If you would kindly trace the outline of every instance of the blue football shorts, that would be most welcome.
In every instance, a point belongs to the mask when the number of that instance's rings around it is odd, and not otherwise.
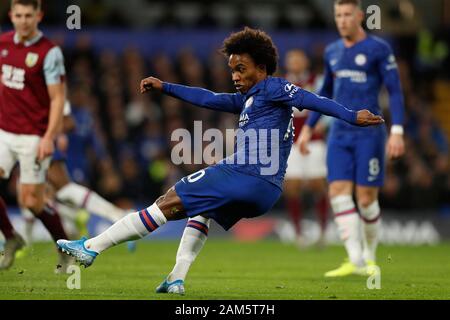
[[[227,231],[242,218],[250,218],[259,216],[265,213],[271,209],[281,195],[281,189],[277,186],[261,178],[234,170],[223,164],[208,167],[180,180],[175,186],[175,190],[177,194],[181,199],[184,209],[189,217],[200,215],[213,219]]]

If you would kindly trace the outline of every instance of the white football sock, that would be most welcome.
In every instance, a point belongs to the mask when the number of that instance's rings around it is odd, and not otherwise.
[[[131,213],[122,218],[105,231],[96,237],[86,241],[85,245],[87,249],[100,253],[105,250],[115,245],[128,241],[140,239],[146,236],[166,223],[167,219],[157,205],[153,204],[152,206],[139,212]]]
[[[62,188],[57,192],[56,197],[59,201],[71,203],[79,208],[82,208],[93,214],[104,218],[114,223],[124,217],[125,212],[121,209],[112,204],[100,196],[95,192],[81,185],[71,182]]]
[[[168,277],[168,281],[172,282],[176,280],[182,280],[184,281],[191,265],[195,260],[207,240],[210,223],[210,219],[200,216],[190,218],[184,230],[177,253],[176,259],[176,263],[172,271]]]
[[[376,261],[376,251],[378,243],[379,235],[380,223],[381,225],[380,216],[380,207],[378,201],[375,201],[367,207],[359,206],[360,213],[363,226],[363,243],[364,247],[363,252],[363,256],[365,261]]]
[[[341,239],[344,243],[350,262],[360,267],[364,265],[364,262],[362,256],[362,251],[360,229],[360,220],[353,199],[351,195],[341,195],[343,196],[338,196],[331,199],[331,206],[334,213],[336,223],[338,227],[339,234]]]
[[[31,245],[32,244],[33,236],[32,238],[35,219],[35,218],[33,214],[29,209],[22,207],[20,207],[20,211],[23,218],[24,218],[25,224],[24,233],[25,237],[25,241],[27,245]]]

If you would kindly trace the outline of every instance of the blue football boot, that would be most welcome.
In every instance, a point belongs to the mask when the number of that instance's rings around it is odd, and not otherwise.
[[[166,293],[183,295],[185,294],[184,281],[182,280],[176,280],[172,282],[168,282],[167,278],[156,288],[156,293]]]
[[[87,268],[93,263],[98,254],[99,253],[86,249],[85,245],[84,245],[88,238],[83,237],[82,239],[74,241],[64,240],[57,240],[57,247],[63,252],[68,254],[76,259],[76,261]]]

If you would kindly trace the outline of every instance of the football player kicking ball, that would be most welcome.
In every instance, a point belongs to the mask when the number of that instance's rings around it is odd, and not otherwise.
[[[292,107],[315,110],[341,119],[353,124],[362,126],[382,124],[385,120],[366,110],[354,112],[331,100],[318,96],[293,85],[283,79],[269,76],[276,71],[278,57],[277,50],[269,36],[262,31],[246,28],[244,30],[230,35],[224,42],[222,51],[228,57],[233,81],[238,92],[234,94],[219,94],[200,88],[188,87],[164,82],[152,77],[142,80],[140,88],[142,93],[155,90],[205,108],[237,114],[241,114],[235,151],[233,155],[216,164],[182,179],[151,206],[139,212],[129,214],[101,234],[94,238],[75,241],[60,240],[56,242],[61,250],[73,256],[84,266],[89,267],[98,255],[107,249],[122,242],[145,237],[169,221],[190,218],[201,217],[202,221],[212,218],[226,230],[230,229],[239,219],[259,216],[270,210],[282,193],[282,185],[293,140],[292,123]],[[165,280],[160,287],[160,292],[171,292],[184,293],[183,279]],[[205,236],[208,230],[207,224],[190,219],[189,224],[192,230]],[[254,158],[258,155],[276,154],[277,158],[268,167],[266,159]],[[255,136],[258,141],[250,141],[249,135]],[[186,241],[196,241],[195,237],[190,236]],[[189,251],[193,247],[185,246]],[[247,139],[240,136],[247,134]]]
[[[385,84],[390,96],[390,106],[393,126],[386,146],[386,126],[363,128],[352,126],[340,120],[334,121],[329,134],[327,160],[330,201],[340,236],[344,243],[349,259],[338,268],[325,273],[325,277],[337,277],[355,274],[372,274],[378,271],[376,264],[376,252],[380,222],[380,207],[378,201],[379,188],[384,184],[385,148],[390,158],[396,158],[404,154],[403,129],[403,98],[395,58],[389,45],[381,39],[366,34],[361,25],[364,17],[359,0],[336,0],[334,8],[336,24],[342,39],[330,44],[325,51],[325,71],[323,87],[319,94],[333,99],[356,111],[363,105],[375,114],[381,114],[378,100],[381,84]],[[307,145],[311,137],[312,130],[321,114],[313,113],[309,117],[300,137],[301,151],[307,154]],[[353,200],[354,188],[359,212]],[[361,236],[361,222],[363,231]]]

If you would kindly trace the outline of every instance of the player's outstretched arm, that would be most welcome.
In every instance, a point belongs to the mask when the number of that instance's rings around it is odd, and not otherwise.
[[[149,77],[142,80],[140,86],[140,92],[143,94],[153,90],[162,92],[166,94],[184,101],[204,108],[227,112],[238,114],[242,111],[243,101],[242,95],[238,94],[215,93],[211,91],[201,88],[184,86],[165,82],[153,77]]]
[[[350,110],[346,108],[342,105],[328,98],[319,96],[306,90],[302,90],[303,99],[300,104],[303,108],[319,112],[333,117],[338,118],[355,125],[360,126],[366,126],[377,125],[385,122],[381,116],[375,115],[368,110],[362,110],[357,112]]]

